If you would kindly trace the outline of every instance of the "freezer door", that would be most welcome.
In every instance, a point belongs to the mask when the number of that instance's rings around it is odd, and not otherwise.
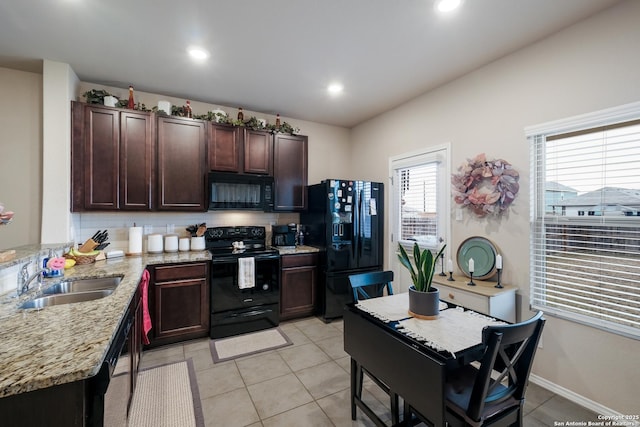
[[[356,225],[354,216],[355,202],[354,196],[356,191],[355,185],[356,181],[342,180],[327,180],[327,195],[329,203],[328,207],[327,228],[327,261],[334,260],[334,264],[328,263],[328,270],[332,271],[357,268],[357,260],[355,242],[355,229]]]
[[[367,182],[358,182],[356,186],[356,193],[355,197],[356,227],[355,237],[356,245],[355,256],[357,261],[356,268],[368,268],[377,267],[382,265],[383,249],[383,235],[384,217],[383,204],[384,196],[383,183]]]

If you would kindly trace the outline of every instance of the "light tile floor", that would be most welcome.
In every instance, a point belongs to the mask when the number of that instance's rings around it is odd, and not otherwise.
[[[339,320],[326,324],[318,318],[312,317],[281,323],[280,327],[292,341],[294,345],[214,365],[209,348],[209,339],[196,340],[145,351],[141,363],[141,369],[191,358],[194,363],[206,426],[294,427],[351,426],[373,426],[372,422],[358,410],[357,421],[352,421],[350,416],[349,379],[350,359],[343,349],[343,323]],[[553,426],[555,421],[597,421],[597,415],[532,383],[528,388],[524,422],[524,426]],[[384,421],[390,421],[388,396],[370,381],[365,381],[363,398]]]

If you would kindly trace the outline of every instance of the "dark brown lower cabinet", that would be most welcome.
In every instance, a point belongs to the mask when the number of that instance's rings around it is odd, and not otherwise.
[[[150,304],[150,308],[152,320],[152,329],[151,346],[159,345],[207,336],[209,331],[209,305],[208,263],[200,262],[196,263],[173,264],[154,266],[151,270],[150,297],[154,299]]]
[[[280,314],[281,321],[299,317],[311,316],[315,313],[317,297],[317,273],[318,253],[305,253],[307,254],[284,255],[281,259],[281,291]]]

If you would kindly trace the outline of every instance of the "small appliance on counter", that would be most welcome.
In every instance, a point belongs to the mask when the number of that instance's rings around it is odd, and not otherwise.
[[[295,248],[296,244],[297,227],[296,224],[291,224],[287,225],[276,225],[272,226],[272,246],[276,247],[287,248]]]

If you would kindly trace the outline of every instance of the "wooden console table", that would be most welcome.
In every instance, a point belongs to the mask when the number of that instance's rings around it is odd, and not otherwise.
[[[453,275],[454,281],[448,281],[446,277],[434,275],[433,280],[433,285],[440,290],[440,300],[448,302],[512,323],[516,323],[516,293],[517,287],[510,285],[503,284],[504,288],[495,288],[496,282],[482,281],[474,279],[475,286],[468,286],[469,278],[465,276],[461,276]]]

